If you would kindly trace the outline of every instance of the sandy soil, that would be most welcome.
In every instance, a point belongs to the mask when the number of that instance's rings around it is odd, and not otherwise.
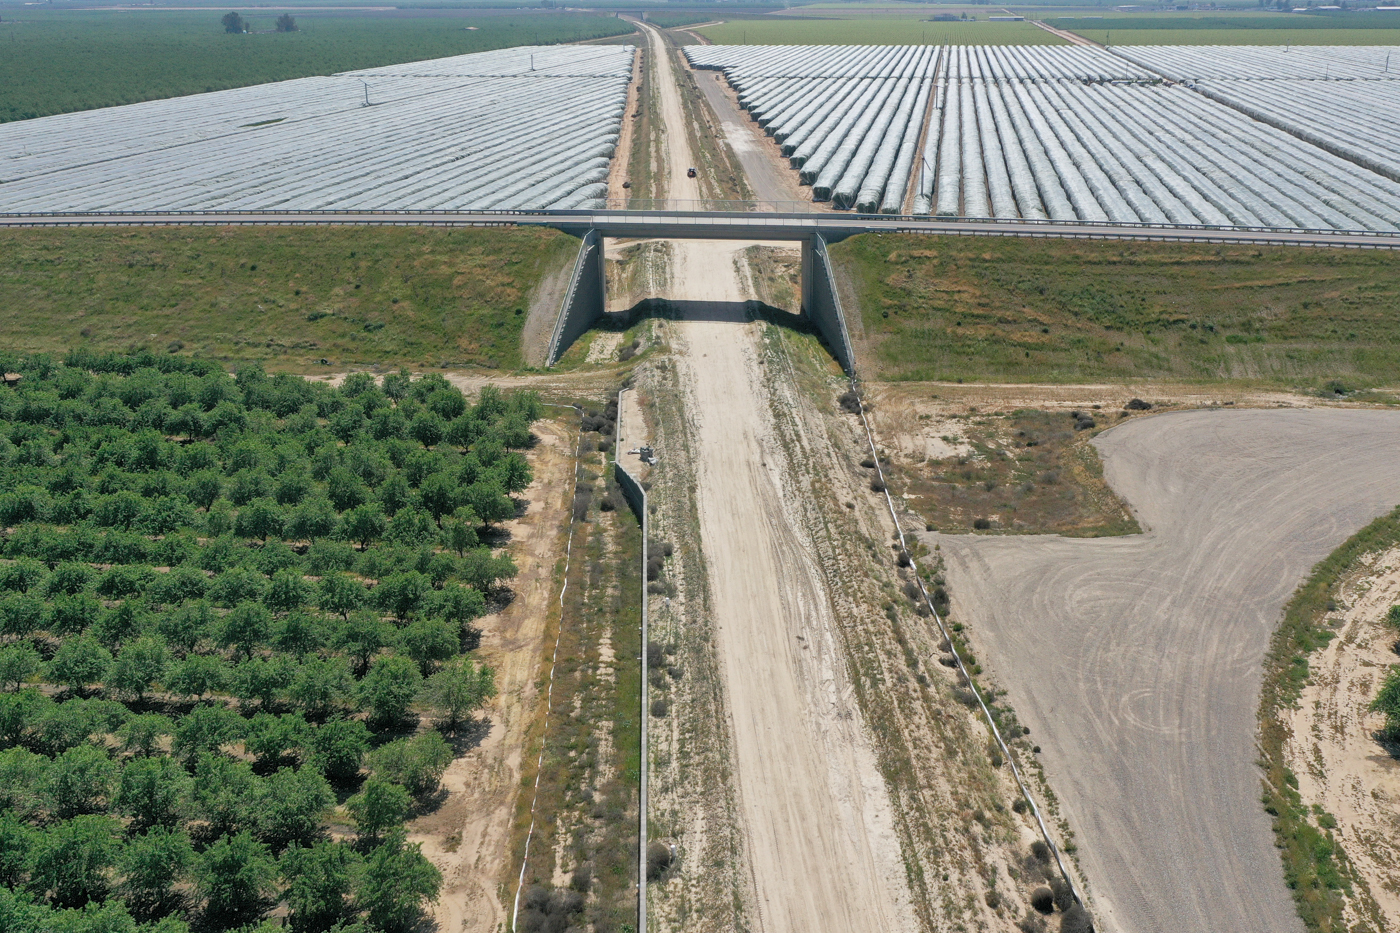
[[[631,80],[629,84],[621,133],[609,173],[608,186],[608,198],[615,200],[626,199],[629,195],[629,189],[623,188],[623,184],[629,180],[631,169],[630,160],[636,124],[634,116],[639,110],[639,83],[642,73],[642,55],[639,49],[634,56]]]
[[[1177,412],[1132,421],[1096,439],[1110,485],[1132,505],[1147,534],[1125,538],[1082,540],[1049,537],[925,536],[946,558],[955,619],[968,623],[980,657],[996,669],[1012,703],[1044,749],[1044,767],[1079,838],[1079,859],[1089,879],[1100,930],[1148,933],[1164,930],[1290,931],[1302,929],[1283,881],[1268,818],[1261,808],[1253,739],[1262,659],[1282,605],[1309,568],[1369,520],[1400,502],[1400,413],[1375,411],[1220,411]]]
[[[1286,750],[1289,766],[1298,778],[1303,803],[1320,806],[1337,821],[1337,834],[1352,864],[1364,878],[1387,929],[1400,929],[1400,763],[1374,738],[1385,716],[1367,711],[1391,667],[1400,661],[1394,648],[1397,632],[1382,622],[1390,607],[1400,603],[1400,547],[1373,557],[1364,571],[1340,586],[1341,610],[1333,615],[1338,637],[1310,658],[1311,684],[1304,689],[1290,722],[1292,738]]]
[[[830,606],[807,543],[785,513],[780,486],[783,450],[774,448],[773,430],[754,345],[755,326],[746,324],[733,256],[748,244],[708,241],[678,244],[675,281],[685,319],[673,328],[678,366],[694,427],[700,531],[709,579],[735,752],[735,774],[758,901],[755,912],[758,929],[769,931],[878,929],[889,932],[913,927],[888,795],[846,676]]]
[[[548,614],[557,593],[553,570],[563,550],[561,530],[567,528],[573,466],[573,431],[576,416],[567,413],[557,420],[540,421],[533,427],[541,442],[530,455],[535,478],[524,494],[530,505],[522,517],[502,524],[512,535],[510,551],[520,571],[515,582],[516,598],[501,612],[478,620],[483,635],[476,655],[495,669],[499,696],[486,707],[479,723],[480,743],[452,763],[442,781],[450,796],[439,810],[409,825],[413,838],[444,875],[444,885],[433,915],[441,933],[492,933],[508,920],[508,905],[499,901],[500,886],[517,866],[509,865],[509,828],[520,788],[521,758],[525,736],[538,708],[537,682]]]

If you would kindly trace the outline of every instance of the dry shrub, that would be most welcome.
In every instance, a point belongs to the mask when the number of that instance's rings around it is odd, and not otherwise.
[[[1073,904],[1064,913],[1061,919],[1060,929],[1061,933],[1093,933],[1094,928],[1091,917],[1082,905]]]
[[[673,863],[671,848],[666,844],[659,842],[651,842],[647,849],[647,881],[652,882],[662,879]]]
[[[861,410],[861,401],[859,395],[853,390],[849,390],[838,397],[838,402],[841,408],[848,413],[859,414]]]
[[[1050,887],[1040,886],[1033,890],[1030,897],[1030,902],[1033,909],[1042,914],[1051,914],[1054,909],[1054,897]]]

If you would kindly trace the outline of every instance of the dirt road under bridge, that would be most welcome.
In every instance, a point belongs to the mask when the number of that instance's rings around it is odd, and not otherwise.
[[[1262,808],[1254,739],[1262,660],[1284,603],[1312,566],[1363,525],[1400,501],[1400,412],[1312,410],[1308,411],[1194,411],[1136,420],[1097,438],[1108,482],[1133,506],[1147,534],[1110,539],[927,535],[946,557],[955,618],[968,623],[980,655],[996,669],[1015,707],[1044,749],[1043,761],[1079,839],[1083,867],[1091,885],[1100,929],[1136,933],[1176,930],[1276,933],[1302,929],[1284,882],[1268,819]]]

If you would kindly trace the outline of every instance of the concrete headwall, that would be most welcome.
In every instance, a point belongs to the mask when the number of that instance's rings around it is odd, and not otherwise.
[[[547,365],[554,365],[568,348],[603,315],[605,308],[605,278],[602,236],[595,230],[590,230],[583,237],[570,281],[562,301],[547,357]]]
[[[821,333],[832,353],[848,375],[855,375],[854,356],[825,240],[819,233],[803,244],[802,283],[803,311]]]

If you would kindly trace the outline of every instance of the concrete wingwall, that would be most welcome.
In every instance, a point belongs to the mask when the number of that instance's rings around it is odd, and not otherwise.
[[[546,365],[553,366],[568,348],[603,315],[605,308],[605,274],[602,236],[595,230],[589,230],[582,239],[568,287],[565,292],[549,347]]]
[[[855,376],[854,355],[825,239],[819,234],[814,234],[811,239],[804,241],[802,263],[802,289],[803,311],[823,336],[831,352],[849,376]]]

